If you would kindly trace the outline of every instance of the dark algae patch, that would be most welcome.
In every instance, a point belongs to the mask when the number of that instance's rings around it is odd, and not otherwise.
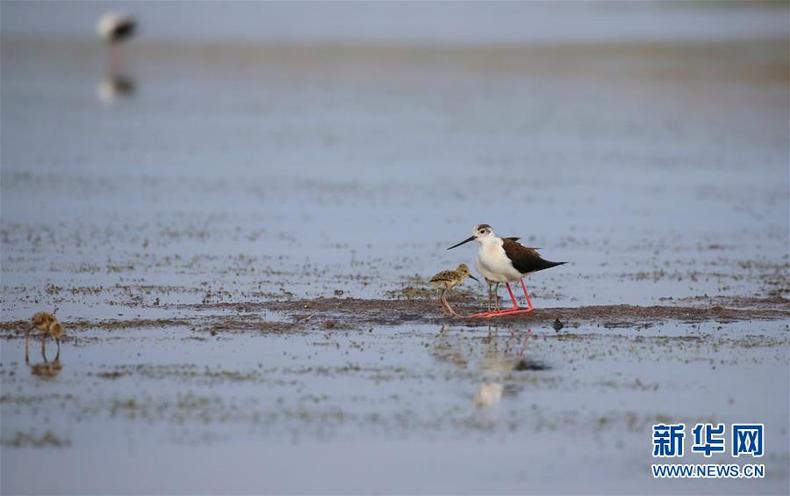
[[[17,448],[24,447],[32,447],[36,448],[53,447],[57,448],[66,447],[71,444],[69,440],[60,437],[51,431],[47,431],[40,435],[25,432],[17,431],[14,436],[7,438],[2,438],[0,445],[7,447],[13,447]]]

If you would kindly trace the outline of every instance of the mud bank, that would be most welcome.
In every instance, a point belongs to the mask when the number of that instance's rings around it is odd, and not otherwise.
[[[600,325],[606,327],[648,327],[660,322],[675,321],[690,323],[713,321],[723,323],[756,320],[773,320],[790,318],[790,301],[781,297],[715,299],[702,297],[684,300],[678,306],[666,305],[643,306],[629,305],[599,305],[595,306],[538,308],[529,314],[506,316],[494,319],[452,318],[442,315],[436,301],[424,299],[390,300],[346,298],[324,298],[254,303],[226,303],[191,305],[173,305],[174,313],[188,315],[175,318],[86,319],[67,322],[67,327],[72,330],[101,330],[114,331],[128,329],[186,327],[216,334],[220,332],[253,332],[276,333],[315,329],[335,330],[363,328],[367,326],[399,326],[407,324],[448,324],[514,326],[527,324],[549,326],[559,320],[564,328],[585,325]],[[7,339],[22,334],[28,326],[27,320],[0,321],[0,329]],[[466,297],[455,306],[462,315],[468,315],[481,310],[470,298]],[[259,313],[275,314],[280,318],[263,317]]]

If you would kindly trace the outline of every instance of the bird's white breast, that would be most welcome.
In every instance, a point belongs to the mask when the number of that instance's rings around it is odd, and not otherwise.
[[[503,242],[501,238],[493,238],[482,242],[478,253],[478,257],[476,261],[476,266],[479,272],[489,281],[502,282],[509,282],[516,281],[523,277],[513,266],[511,261],[507,256],[502,246]]]

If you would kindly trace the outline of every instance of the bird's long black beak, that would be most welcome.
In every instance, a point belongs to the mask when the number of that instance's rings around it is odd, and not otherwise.
[[[461,242],[458,243],[446,249],[449,250],[462,245],[475,239],[475,236],[470,236],[470,237]]]
[[[474,276],[470,274],[469,273],[469,277],[479,283],[480,281]]]

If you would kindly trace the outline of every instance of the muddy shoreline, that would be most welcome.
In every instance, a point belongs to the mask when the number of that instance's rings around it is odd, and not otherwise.
[[[515,325],[552,325],[557,319],[566,327],[576,327],[586,324],[595,324],[607,327],[640,327],[666,321],[690,323],[711,321],[724,323],[755,320],[774,320],[790,318],[790,301],[782,297],[760,298],[699,298],[679,300],[677,305],[597,305],[593,306],[536,308],[532,313],[500,317],[495,319],[451,318],[443,315],[435,301],[426,299],[383,300],[378,299],[338,298],[296,299],[284,301],[203,304],[189,305],[171,305],[177,312],[192,314],[200,310],[200,315],[160,319],[149,318],[74,320],[67,322],[67,327],[72,330],[103,329],[110,331],[128,329],[185,327],[212,332],[285,332],[319,328],[329,330],[355,329],[367,326],[396,326],[408,324],[449,324],[510,326]],[[24,332],[29,322],[22,320],[0,322],[0,330],[9,338]],[[466,297],[455,305],[458,312],[465,316],[481,310],[471,298]],[[276,312],[282,319],[273,320],[257,315],[262,312]]]

